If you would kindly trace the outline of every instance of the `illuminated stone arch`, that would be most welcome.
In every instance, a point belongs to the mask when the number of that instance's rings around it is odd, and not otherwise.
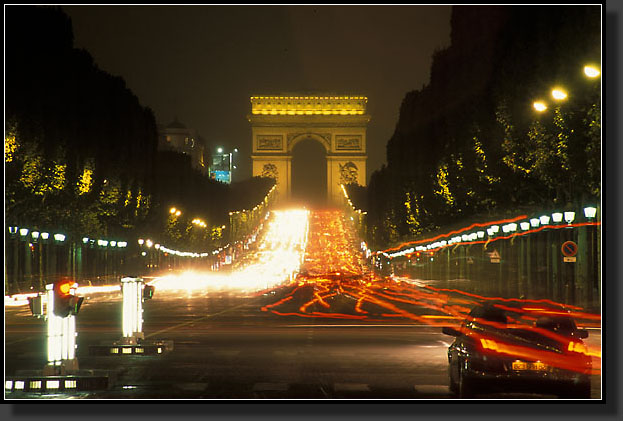
[[[252,126],[253,157],[253,176],[266,175],[266,168],[270,168],[277,176],[277,187],[280,202],[287,202],[292,196],[291,171],[292,151],[299,142],[310,138],[320,143],[325,149],[327,161],[327,195],[332,205],[341,203],[343,194],[339,184],[346,182],[354,182],[366,186],[366,130],[370,117],[366,112],[367,98],[362,96],[340,96],[334,95],[300,96],[251,96],[251,113],[247,117]]]

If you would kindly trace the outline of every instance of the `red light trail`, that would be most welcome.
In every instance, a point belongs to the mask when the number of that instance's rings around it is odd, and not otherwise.
[[[561,306],[571,311],[571,317],[600,323],[601,319],[599,315],[582,312],[580,307],[565,305],[549,300],[531,300],[497,297],[488,297],[453,289],[434,288],[428,285],[415,285],[404,278],[380,277],[369,270],[358,247],[360,242],[340,211],[317,211],[310,214],[308,239],[304,260],[296,279],[285,288],[292,288],[284,297],[271,304],[262,307],[262,311],[279,316],[310,318],[321,320],[358,320],[362,322],[383,322],[409,324],[424,324],[432,326],[457,326],[467,318],[472,308],[486,302],[496,302],[501,308],[513,311],[512,326],[524,329],[532,329],[560,343],[560,348],[566,350],[570,339],[534,326],[537,316],[551,314],[544,306]],[[498,346],[488,351],[507,353],[515,352],[522,358],[534,358],[550,365],[568,369],[576,363],[578,351],[575,347],[563,356],[546,351],[535,350],[506,343],[498,338],[495,342]],[[587,355],[600,359],[602,354],[597,350],[585,350]],[[503,303],[526,303],[521,307],[509,307]],[[515,220],[495,221],[501,223]],[[585,367],[576,367],[580,372]]]

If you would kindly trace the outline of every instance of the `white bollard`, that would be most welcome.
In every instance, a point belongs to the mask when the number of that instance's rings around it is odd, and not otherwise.
[[[122,284],[123,304],[123,338],[144,338],[142,330],[143,316],[142,301],[143,303],[143,278],[138,278],[126,277],[121,279]]]
[[[46,284],[47,296],[47,337],[48,365],[60,366],[75,358],[76,340],[76,320],[73,314],[63,318],[54,314],[54,284]]]

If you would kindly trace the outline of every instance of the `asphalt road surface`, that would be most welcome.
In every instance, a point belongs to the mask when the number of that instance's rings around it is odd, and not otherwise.
[[[77,353],[80,369],[106,370],[116,379],[109,390],[44,395],[15,392],[5,395],[9,399],[30,398],[143,399],[163,398],[174,399],[456,399],[448,390],[447,350],[452,338],[441,333],[441,328],[408,320],[349,320],[276,314],[262,309],[286,296],[293,288],[285,287],[258,296],[218,292],[206,294],[157,291],[152,300],[144,302],[144,325],[145,341],[170,340],[175,344],[173,350],[162,355],[144,356],[123,355],[109,356],[89,356],[89,345],[108,344],[121,338],[121,293],[94,294],[86,298],[77,320]],[[45,322],[32,318],[28,306],[5,307],[5,367],[7,376],[26,370],[41,369],[46,361]],[[485,399],[533,399],[556,398],[548,395],[499,393],[478,396]],[[592,398],[600,398],[600,376],[593,376]],[[588,342],[598,344],[601,339],[599,330],[592,330]]]

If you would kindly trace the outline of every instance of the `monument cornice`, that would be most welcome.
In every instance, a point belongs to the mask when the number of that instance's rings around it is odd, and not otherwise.
[[[366,125],[370,120],[370,115],[365,114],[361,115],[335,115],[327,116],[313,115],[309,116],[269,115],[247,115],[247,120],[254,125],[268,127],[279,126],[294,127],[298,126],[313,127],[320,127],[324,126],[328,127],[349,126],[357,127]]]

